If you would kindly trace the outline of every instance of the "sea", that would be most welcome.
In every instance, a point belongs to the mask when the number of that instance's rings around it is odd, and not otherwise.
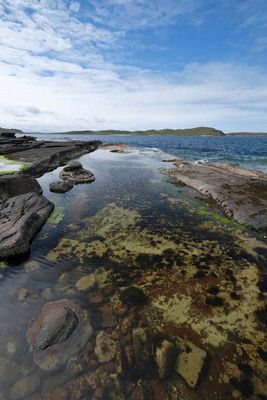
[[[104,143],[126,143],[133,147],[141,148],[145,151],[152,154],[165,153],[187,159],[196,162],[216,162],[235,163],[248,168],[256,169],[267,172],[267,136],[263,137],[231,136],[203,136],[199,137],[195,136],[167,136],[153,135],[149,136],[137,135],[95,135],[79,134],[75,135],[53,134],[37,134],[38,140],[100,140]]]

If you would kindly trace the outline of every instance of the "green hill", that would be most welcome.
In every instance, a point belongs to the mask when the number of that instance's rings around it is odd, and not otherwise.
[[[154,129],[148,130],[129,131],[125,130],[106,130],[94,131],[90,130],[78,131],[56,132],[59,134],[65,134],[76,135],[80,134],[97,135],[129,135],[162,135],[185,136],[203,136],[207,135],[212,136],[224,136],[223,132],[214,128],[206,127],[195,127],[197,128],[179,129],[164,129],[158,130]]]

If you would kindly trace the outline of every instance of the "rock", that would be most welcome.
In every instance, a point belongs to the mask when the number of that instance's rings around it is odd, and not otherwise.
[[[29,177],[22,176],[6,179],[6,177],[0,177],[0,191],[2,200],[0,203],[0,258],[2,258],[24,253],[28,251],[31,241],[47,219],[53,209],[53,204],[43,196],[41,194],[41,189],[38,182]]]
[[[26,288],[22,288],[24,287],[20,288],[18,292],[17,293],[18,300],[21,302],[24,302],[27,298],[29,295],[28,289]]]
[[[39,333],[36,339],[35,346],[43,350],[56,344],[66,341],[71,334],[78,325],[78,319],[76,314],[71,308],[59,305],[60,306],[55,305],[52,310],[43,317],[42,322]]]
[[[151,359],[151,346],[149,340],[148,335],[145,329],[143,328],[134,328],[132,334],[133,343],[133,347],[135,358],[136,364],[140,366],[141,365],[143,366],[150,363]]]
[[[171,177],[172,182],[181,182],[195,189],[205,196],[209,196],[221,207],[228,217],[232,218],[238,222],[259,229],[263,230],[267,228],[267,199],[266,195],[267,185],[267,174],[254,170],[242,168],[238,165],[218,163],[199,164],[183,161],[179,161],[175,162],[176,169],[172,169],[162,170],[162,172]]]
[[[155,358],[158,371],[160,379],[167,379],[174,369],[175,364],[177,356],[177,351],[175,347],[172,343],[167,340],[163,340],[163,342],[157,347],[156,352]]]
[[[64,171],[69,172],[76,171],[82,169],[83,169],[83,168],[82,164],[79,161],[73,160],[71,161],[67,164],[68,165],[64,167]]]
[[[38,261],[31,261],[27,262],[24,266],[25,271],[27,272],[31,272],[36,270],[39,269],[40,265]]]
[[[207,353],[203,350],[199,348],[190,341],[186,341],[178,337],[176,341],[177,347],[179,352],[175,368],[177,373],[182,376],[188,385],[193,388],[197,385],[202,370],[207,357]]]
[[[96,284],[95,274],[93,273],[90,274],[79,279],[76,283],[75,287],[80,291],[88,291],[94,288]]]
[[[5,388],[14,383],[19,372],[19,368],[17,364],[11,361],[0,356],[0,388],[5,386]]]
[[[6,200],[12,197],[28,193],[33,193],[42,194],[42,189],[37,180],[31,177],[26,175],[15,174],[0,175],[0,201]]]
[[[140,289],[136,287],[132,286],[123,290],[120,295],[120,298],[122,302],[130,306],[135,306],[144,305],[147,301],[146,295],[144,294],[143,290]]]
[[[15,342],[11,341],[10,340],[7,344],[6,349],[7,347],[7,352],[11,355],[15,354],[17,349],[16,344]]]
[[[117,347],[116,342],[112,339],[110,335],[103,331],[97,334],[96,341],[95,353],[100,363],[105,363],[109,362],[113,360],[116,354]]]
[[[92,335],[93,330],[89,321],[89,317],[86,311],[82,310],[79,305],[72,301],[66,300],[60,300],[45,304],[37,318],[27,332],[27,339],[31,346],[34,353],[34,361],[43,370],[55,371],[65,364],[73,356],[82,350],[87,344]]]
[[[68,389],[62,388],[57,388],[51,392],[46,394],[42,397],[42,400],[68,400],[69,398],[69,394],[67,390]]]
[[[41,385],[41,381],[38,375],[32,375],[21,379],[12,387],[10,394],[11,399],[14,400],[27,399],[31,395],[37,391]]]
[[[82,169],[78,169],[71,171],[67,171],[64,169],[60,172],[59,177],[64,180],[75,184],[84,183],[90,183],[94,181],[95,181],[95,177],[93,173],[91,171],[81,168]]]
[[[73,184],[69,183],[71,182],[66,182],[58,181],[49,184],[49,188],[51,192],[60,193],[64,193],[69,191],[73,188]]]

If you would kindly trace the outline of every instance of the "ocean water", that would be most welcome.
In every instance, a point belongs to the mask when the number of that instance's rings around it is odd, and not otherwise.
[[[130,146],[147,148],[151,149],[155,152],[160,151],[187,159],[194,161],[202,160],[214,162],[223,162],[236,163],[249,168],[258,169],[267,172],[267,137],[236,137],[232,136],[226,137],[214,137],[210,136],[194,137],[155,136],[117,135],[77,135],[73,136],[58,134],[37,134],[38,139],[61,140],[91,140],[96,139],[101,140],[105,143],[116,143],[121,142],[129,144]]]

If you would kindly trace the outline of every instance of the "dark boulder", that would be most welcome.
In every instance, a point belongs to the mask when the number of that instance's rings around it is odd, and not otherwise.
[[[67,182],[57,181],[59,182],[54,182],[50,184],[49,183],[49,188],[51,192],[60,193],[65,193],[69,191],[73,188],[73,184],[69,182],[65,181]]]
[[[144,294],[143,290],[133,286],[123,290],[120,295],[120,297],[121,301],[129,306],[135,306],[144,305],[147,301],[146,295]]]

